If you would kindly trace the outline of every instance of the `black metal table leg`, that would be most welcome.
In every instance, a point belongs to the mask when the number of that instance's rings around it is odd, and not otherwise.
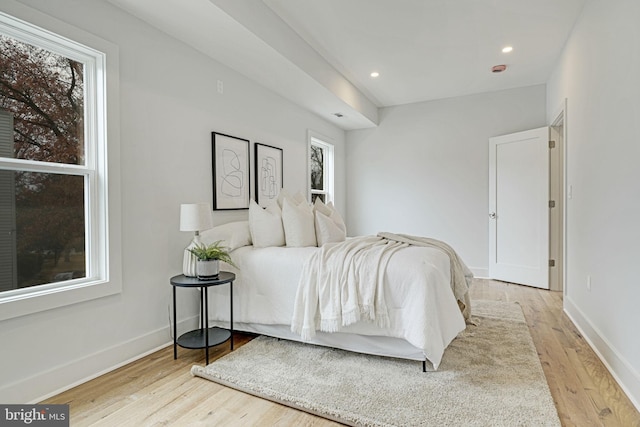
[[[200,328],[203,329],[204,327],[204,310],[203,299],[204,291],[205,287],[201,287],[200,290]]]
[[[173,346],[174,356],[174,360],[178,359],[177,358],[177,329],[176,308],[176,287],[172,285],[173,293],[173,335],[174,341]]]
[[[229,282],[230,290],[230,334],[231,332],[230,340],[230,346],[232,352],[234,348],[233,324],[233,282]]]
[[[208,306],[207,287],[204,287],[204,320],[205,326],[204,330],[205,336],[205,343],[206,361],[206,365],[210,364],[209,363],[209,337],[208,314]]]

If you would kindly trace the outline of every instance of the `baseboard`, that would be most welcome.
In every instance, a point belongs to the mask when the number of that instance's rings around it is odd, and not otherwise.
[[[565,296],[564,301],[564,311],[611,374],[620,386],[637,410],[640,411],[640,374],[631,365],[589,320],[584,314],[572,301],[569,297]]]
[[[476,278],[489,278],[489,272],[487,268],[482,268],[470,267],[470,269]]]
[[[0,387],[0,401],[5,404],[15,403],[20,404],[34,404],[105,374],[163,348],[173,344],[168,325],[151,332],[57,366],[16,382]],[[179,330],[187,330],[196,327],[199,318],[195,316],[179,321]]]

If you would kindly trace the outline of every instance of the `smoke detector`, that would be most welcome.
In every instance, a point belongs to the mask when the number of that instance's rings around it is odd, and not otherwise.
[[[503,64],[501,65],[496,65],[491,68],[491,71],[494,73],[500,73],[506,70],[507,68],[507,66]]]

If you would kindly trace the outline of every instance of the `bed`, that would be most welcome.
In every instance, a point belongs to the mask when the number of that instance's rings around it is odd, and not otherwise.
[[[452,256],[441,249],[414,241],[411,245],[403,242],[387,260],[386,268],[381,272],[382,288],[388,318],[383,326],[374,321],[361,320],[339,328],[334,332],[323,332],[319,327],[309,336],[304,337],[292,327],[294,312],[299,309],[299,289],[309,266],[309,260],[319,255],[330,243],[317,247],[257,246],[251,244],[252,236],[248,221],[223,225],[202,233],[203,242],[222,240],[232,249],[231,255],[238,268],[227,266],[223,268],[237,274],[233,285],[234,301],[234,330],[243,331],[374,355],[423,361],[423,370],[428,362],[437,370],[447,346],[466,326],[464,313],[470,311],[467,289],[473,275],[462,262],[457,272],[464,275],[464,287],[454,292],[452,284]],[[212,288],[209,292],[209,325],[229,327],[229,290]]]

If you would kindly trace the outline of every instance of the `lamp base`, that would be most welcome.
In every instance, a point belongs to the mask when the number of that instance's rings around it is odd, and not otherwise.
[[[197,259],[195,255],[190,252],[189,249],[193,248],[201,243],[199,235],[196,235],[190,244],[185,248],[183,256],[183,274],[187,277],[197,277],[196,264]]]

